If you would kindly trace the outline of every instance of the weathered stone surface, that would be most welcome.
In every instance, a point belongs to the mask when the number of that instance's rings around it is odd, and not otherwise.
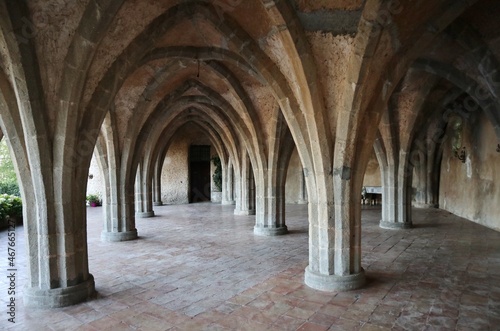
[[[23,191],[30,273],[26,301],[29,305],[65,306],[88,298],[94,290],[88,268],[85,193],[100,193],[104,199],[102,241],[125,241],[137,238],[135,217],[154,216],[154,206],[190,202],[189,188],[194,179],[190,172],[188,147],[195,144],[210,145],[210,156],[220,156],[223,171],[221,205],[233,204],[235,215],[255,215],[255,235],[273,235],[287,233],[285,202],[308,203],[309,255],[306,283],[315,288],[344,290],[362,286],[364,279],[361,263],[361,190],[363,186],[383,186],[381,228],[409,228],[412,223],[411,200],[421,206],[438,206],[499,230],[499,158],[496,149],[500,138],[499,91],[499,8],[491,1],[380,1],[376,0],[216,1],[46,1],[0,1],[0,129],[11,149]],[[452,118],[461,117],[463,125],[458,127]],[[209,196],[213,185],[208,183],[204,189]]]

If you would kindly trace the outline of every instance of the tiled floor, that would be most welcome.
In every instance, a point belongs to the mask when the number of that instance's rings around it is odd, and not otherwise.
[[[95,278],[98,295],[94,300],[71,307],[47,310],[28,310],[22,307],[22,298],[19,294],[15,329],[24,330],[326,330],[500,330],[500,234],[440,210],[414,210],[414,229],[393,231],[379,229],[380,209],[363,210],[363,265],[367,273],[368,283],[363,289],[341,293],[326,293],[313,290],[303,285],[303,272],[308,260],[307,211],[306,206],[287,206],[290,234],[282,237],[258,237],[253,235],[253,217],[233,216],[232,207],[212,204],[156,207],[157,217],[137,220],[140,240],[120,243],[102,243],[100,239],[101,208],[89,208],[89,266]],[[7,285],[4,273],[7,268],[7,232],[1,231],[0,236],[1,301],[0,330],[13,328],[7,321],[6,309]],[[22,228],[17,229],[18,290],[24,280],[24,241]]]

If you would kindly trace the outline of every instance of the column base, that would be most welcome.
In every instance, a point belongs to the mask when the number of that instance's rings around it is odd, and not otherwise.
[[[257,226],[254,227],[254,233],[255,235],[264,236],[273,236],[284,235],[288,233],[288,230],[286,224],[285,226],[277,228],[273,228]]]
[[[112,232],[102,231],[101,234],[101,241],[106,242],[117,242],[133,240],[138,238],[138,234],[136,229],[133,229],[135,230],[124,232]]]
[[[93,296],[95,292],[95,285],[93,276],[90,273],[87,280],[80,284],[63,288],[59,288],[43,290],[39,289],[26,287],[24,290],[24,304],[26,307],[41,308],[57,308],[64,307],[80,303],[85,301]]]
[[[234,215],[243,216],[255,215],[255,210],[235,210],[234,213]]]
[[[221,203],[222,199],[222,192],[216,192],[212,191],[210,197],[212,199],[210,199],[212,203]]]
[[[325,291],[345,291],[357,289],[361,287],[365,284],[365,273],[363,268],[360,273],[349,275],[344,276],[330,275],[325,275],[314,272],[310,270],[308,265],[305,270],[305,281],[306,285],[314,289]]]
[[[157,202],[153,202],[153,206],[162,206],[163,204],[163,202],[161,201],[155,201]]]
[[[393,230],[402,229],[408,229],[412,228],[412,223],[410,222],[386,222],[381,220],[379,224],[380,228],[387,229],[395,229]]]
[[[138,218],[147,218],[154,217],[155,215],[154,211],[151,211],[147,212],[136,212],[135,217]]]
[[[418,208],[439,208],[439,204],[435,204],[419,203],[416,202],[412,203],[412,206]]]

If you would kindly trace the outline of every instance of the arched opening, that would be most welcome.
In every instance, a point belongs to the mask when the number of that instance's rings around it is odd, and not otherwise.
[[[7,139],[2,139],[3,137],[0,130],[0,229],[6,229],[9,233],[9,241],[12,242],[9,251],[14,253],[16,249],[15,234],[17,225],[22,225],[23,219],[23,206],[21,196],[21,191],[19,185],[17,172],[15,163],[11,156],[11,148],[8,143]],[[9,258],[16,254],[7,252]]]

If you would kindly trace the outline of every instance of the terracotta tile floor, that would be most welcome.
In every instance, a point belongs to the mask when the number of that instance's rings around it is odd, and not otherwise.
[[[140,240],[120,243],[102,243],[99,238],[101,229],[101,208],[88,209],[89,267],[95,278],[98,293],[96,298],[86,303],[59,309],[27,309],[22,306],[22,295],[18,291],[16,325],[17,330],[318,330],[500,330],[500,234],[440,210],[414,210],[415,229],[392,231],[379,229],[380,209],[375,208],[363,210],[363,263],[369,283],[362,289],[343,293],[327,293],[313,290],[303,285],[303,272],[308,260],[307,206],[287,206],[290,234],[282,237],[258,237],[253,235],[254,217],[233,216],[232,207],[212,204],[189,205],[156,207],[157,217],[137,220]],[[7,232],[1,231],[0,238],[2,281],[0,286],[1,312],[0,329],[12,329],[12,324],[7,322],[6,306]],[[17,229],[17,289],[23,285],[25,273],[24,240],[22,228]]]

